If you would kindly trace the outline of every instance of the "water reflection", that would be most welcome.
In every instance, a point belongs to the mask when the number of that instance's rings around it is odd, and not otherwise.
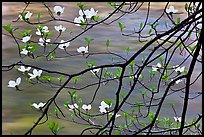
[[[30,104],[34,102],[39,102],[47,100],[54,95],[57,90],[42,84],[30,86],[25,84],[25,80],[22,81],[25,91],[16,91],[13,89],[6,87],[9,80],[17,78],[20,74],[15,70],[7,72],[2,72],[2,94],[3,98],[2,103],[2,134],[23,134],[30,127],[40,114],[30,107]],[[84,41],[82,41],[84,37],[94,37],[94,41],[90,46],[92,47],[92,51],[103,51],[106,49],[105,42],[108,37],[111,41],[112,50],[125,56],[124,48],[128,46],[131,50],[129,57],[138,49],[142,46],[135,38],[121,36],[120,31],[116,22],[108,26],[106,25],[99,25],[98,27],[94,27],[91,31],[73,41],[70,45],[69,52],[72,53],[76,53],[76,48],[86,45]],[[81,56],[74,58],[57,59],[48,63],[44,58],[40,59],[36,61],[29,58],[23,60],[27,63],[48,69],[60,71],[68,73],[74,73],[86,68],[85,61],[99,60],[96,65],[106,64],[109,60],[111,63],[111,56],[100,55],[98,56],[91,56],[87,59]],[[17,47],[14,41],[10,38],[3,35],[2,38],[2,60],[3,64],[10,64],[18,61]],[[18,15],[24,7],[22,3],[16,3],[2,2],[2,25],[5,25],[16,19]],[[93,111],[98,112],[98,106],[101,101],[101,96],[109,99],[114,98],[114,94],[115,90],[111,87],[116,83],[109,83],[105,86],[101,87],[97,95],[96,100],[92,105],[94,109]],[[146,16],[145,5],[138,16],[133,15],[127,16],[121,21],[128,26],[127,31],[132,31],[135,26],[138,26],[141,21],[145,20],[142,18]],[[68,3],[62,2],[64,3],[48,3],[49,6],[60,5],[65,7],[65,13],[61,17],[70,20],[78,16],[78,9],[75,3],[72,2]],[[81,126],[68,121],[66,121],[55,119],[62,126],[67,127],[61,131],[60,134],[78,134],[86,126]],[[51,22],[46,25],[49,26],[50,30],[54,30],[54,26],[60,24],[67,27],[67,31],[62,35],[61,39],[67,40],[70,33],[73,32],[73,36],[81,30],[74,25],[61,22]],[[89,7],[93,7],[98,10],[99,15],[106,16],[113,10],[104,3],[92,3],[86,2],[85,4]],[[187,118],[191,118],[195,116],[195,114],[190,112],[201,112],[201,98],[191,101],[188,110],[189,114]],[[89,102],[93,94],[93,88],[88,88],[77,94],[83,97],[83,102]],[[152,13],[150,16],[150,21],[159,16],[162,12],[159,8],[158,3],[152,3]],[[167,99],[166,106],[169,100],[175,102],[175,109],[181,111],[182,100],[178,98],[180,97],[175,95]],[[36,134],[51,134],[46,124],[36,128],[33,133]],[[27,9],[30,10],[45,13],[47,12],[40,3],[34,3]],[[91,77],[91,73],[83,76],[83,81],[77,86],[82,86],[97,79]],[[61,104],[68,98],[66,89],[58,96],[57,103]],[[164,106],[162,110],[162,115],[171,116],[175,115]],[[14,24],[25,29],[31,29],[31,26],[19,22]],[[184,3],[176,3],[175,7],[183,12]],[[192,87],[196,91],[201,89],[201,81]],[[57,56],[63,55],[65,53],[57,49]],[[201,66],[196,65],[196,73],[200,72]],[[179,59],[180,55],[173,60],[176,63]],[[180,18],[185,18],[186,14],[182,14]],[[147,55],[149,51],[145,51],[143,55]],[[44,18],[48,18],[47,14],[42,17]],[[161,7],[166,3],[161,3]],[[80,68],[78,64],[82,64]],[[5,33],[5,32],[2,28],[2,32]],[[34,39],[38,41],[38,38]]]

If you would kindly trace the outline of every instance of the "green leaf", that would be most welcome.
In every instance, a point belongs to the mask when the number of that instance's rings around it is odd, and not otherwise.
[[[168,27],[167,22],[165,20],[164,24],[167,29]]]
[[[94,40],[93,38],[87,39],[89,38],[84,37],[84,38],[88,45]]]
[[[51,81],[55,78],[54,77],[47,75],[43,75],[45,76],[41,76],[40,79],[46,80],[50,82]]]
[[[106,45],[108,48],[110,44],[110,40],[108,38],[106,41]]]
[[[130,52],[130,48],[128,47],[124,50],[128,53]]]
[[[192,52],[196,49],[196,45],[192,46],[188,46],[188,49]]]
[[[37,14],[37,19],[40,20],[38,19],[42,18],[42,14],[40,13]]]
[[[118,24],[120,28],[121,32],[122,32],[123,29],[127,27],[125,26],[123,26],[121,22],[118,22]]]
[[[140,122],[141,125],[145,127],[147,124],[144,122]]]
[[[180,17],[178,17],[177,20],[177,24],[180,24]]]
[[[133,67],[134,65],[134,61],[133,59],[130,63],[130,66]]]
[[[105,99],[104,101],[103,99],[104,102],[110,106],[112,105],[112,100]]]
[[[86,7],[82,2],[78,2],[77,5],[80,9],[85,9]]]
[[[54,52],[53,50],[50,54],[50,59],[54,59],[56,56],[55,50]]]
[[[142,28],[143,24],[141,21],[140,26],[140,30]]]
[[[188,3],[186,3],[185,6],[185,10],[188,11]]]
[[[153,91],[157,90],[156,89],[156,86],[152,86],[151,89]]]
[[[103,20],[105,18],[98,16],[93,16],[93,20],[98,21]]]
[[[114,135],[119,135],[119,130],[115,130]]]
[[[7,31],[7,32],[12,33],[12,30],[10,22],[8,25],[2,27]]]
[[[96,61],[92,61],[89,63],[90,62],[86,62],[86,66],[89,68],[92,68],[96,63]]]
[[[155,29],[159,24],[160,23],[156,23],[155,25],[154,23],[152,27]]]
[[[78,76],[77,76],[73,78],[74,82],[75,85],[81,78]]]
[[[62,76],[58,77],[59,82],[60,81],[65,80],[63,79],[65,78],[63,74]]]
[[[151,34],[152,30],[153,29],[149,29],[148,34]]]

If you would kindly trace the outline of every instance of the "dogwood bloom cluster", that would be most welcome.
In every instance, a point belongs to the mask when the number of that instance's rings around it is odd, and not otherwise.
[[[33,79],[37,77],[40,77],[42,73],[42,70],[38,70],[34,69],[33,72],[33,74],[29,73],[27,74],[31,77],[28,79]]]
[[[78,108],[78,106],[75,102],[73,105],[68,104],[69,110],[70,111],[74,110],[74,109]]]
[[[159,63],[158,62],[156,66],[153,65],[152,67],[152,71],[158,71],[159,69],[160,67],[161,69],[161,64]]]
[[[60,6],[55,6],[54,8],[54,12],[59,16],[64,12],[64,6],[63,8]]]
[[[81,10],[80,8],[79,13],[79,17],[77,17],[74,19],[74,23],[77,23],[74,25],[79,26],[81,25],[79,24],[85,22],[85,19],[90,19],[94,16],[96,16],[98,11],[95,11],[94,8],[89,9],[91,10]]]
[[[86,112],[87,111],[91,109],[91,104],[88,105],[84,104],[82,106],[82,110],[83,108]]]
[[[19,53],[26,55],[27,55],[29,51],[24,48],[25,49],[21,49],[23,50]]]
[[[181,122],[181,117],[174,117],[174,120],[177,122]]]
[[[21,82],[21,77],[20,77],[15,80],[17,81],[10,80],[8,83],[8,87],[16,87],[16,89],[18,85],[19,86]]]
[[[99,107],[99,111],[102,113],[107,113],[107,110],[105,109],[108,109],[112,106],[107,104],[103,101],[102,101],[100,106]]]
[[[175,68],[175,71],[180,74],[180,73],[184,72],[185,68],[185,66],[181,67],[179,67]]]
[[[65,44],[59,44],[59,46],[57,46],[61,49],[64,49],[70,46],[70,42],[65,43],[64,42],[66,41],[62,40],[61,39],[60,43],[64,43]]]
[[[82,53],[83,54],[88,53],[88,46],[84,47],[81,47],[77,48],[77,52]]]
[[[24,66],[20,66],[20,68],[18,68],[18,71],[25,72],[30,70],[32,68],[30,67],[25,68]]]
[[[25,19],[27,20],[31,18],[30,17],[32,16],[32,13],[28,11],[27,12],[25,15]],[[19,17],[22,21],[23,20],[22,15],[19,15]]]
[[[59,32],[63,32],[67,29],[61,25],[58,26],[55,26],[55,30],[57,30]]]
[[[179,11],[175,9],[174,6],[170,6],[169,9],[166,9],[166,12],[169,14],[175,13]]]
[[[39,104],[35,103],[32,104],[33,107],[37,109],[39,109],[45,105],[47,103],[40,102]]]
[[[100,70],[100,68],[91,70],[89,71],[94,75],[96,75]],[[93,68],[95,67],[94,65]]]
[[[39,40],[38,44],[42,46],[48,45],[46,44],[52,40],[50,39],[48,39],[44,40],[43,38],[39,38]]]
[[[36,35],[39,35],[40,36],[44,34],[45,33],[49,32],[49,30],[47,26],[43,26],[41,30],[38,28],[37,29]]]
[[[27,42],[30,40],[32,35],[28,36],[23,37],[22,42],[26,43]]]

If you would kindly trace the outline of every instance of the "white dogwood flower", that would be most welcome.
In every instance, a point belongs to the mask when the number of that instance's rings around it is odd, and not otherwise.
[[[78,106],[75,102],[73,105],[68,104],[69,110],[71,111],[79,107]]]
[[[35,69],[33,70],[33,74],[29,73],[27,74],[31,77],[28,79],[33,79],[37,77],[40,77],[42,73],[42,70],[39,70],[39,71]]]
[[[31,105],[37,109],[39,109],[45,105],[47,103],[40,102],[39,104],[35,103],[34,103]]]
[[[83,16],[79,16],[77,19],[77,16],[74,20],[74,23],[77,23],[74,25],[79,26],[81,25],[79,24],[86,21],[84,19]]]
[[[54,9],[55,13],[59,16],[64,12],[64,6],[63,8],[60,6],[55,6]]]
[[[84,104],[82,105],[82,109],[84,109],[86,111],[91,109],[91,104],[88,105]]]
[[[174,70],[178,73],[180,73],[184,72],[185,66],[181,67],[178,67]]]
[[[24,48],[25,49],[21,49],[23,50],[19,53],[27,55],[29,51]]]
[[[27,42],[31,39],[31,35],[29,36],[27,36],[23,37],[22,42],[26,43]]]
[[[111,106],[110,104],[110,106],[103,101],[101,102],[101,106],[99,106],[99,109],[101,110],[98,110],[102,113],[106,113],[108,111],[105,109],[109,109]]]
[[[68,43],[60,44],[59,45],[58,47],[61,49],[64,49],[70,46],[70,42],[66,42]],[[59,42],[62,43],[66,41],[62,40]]]
[[[90,70],[90,72],[94,74],[95,76],[97,72],[98,73],[100,70],[100,68],[97,69]],[[94,65],[93,68],[95,67]]]
[[[88,46],[84,47],[81,47],[77,48],[77,52],[84,54],[84,53],[88,53]]]
[[[177,122],[181,122],[181,117],[174,117],[174,120]]]
[[[178,10],[174,9],[174,6],[170,6],[169,9],[166,9],[166,12],[169,14],[178,12]]]
[[[48,44],[46,43],[51,41],[51,39],[48,39],[44,40],[43,38],[39,38],[39,40],[38,44],[42,46],[43,46],[47,45]]]
[[[20,68],[18,68],[18,71],[25,72],[30,70],[32,68],[30,67],[25,68],[24,66],[20,66]]]
[[[21,77],[20,77],[15,80],[17,81],[10,80],[8,83],[8,87],[14,87],[18,86],[21,82]]]
[[[160,67],[161,69],[161,64],[159,63],[158,62],[156,66],[153,65],[152,67],[152,71],[158,71],[159,69]]]
[[[32,15],[32,13],[28,11],[25,16],[25,19],[30,19],[30,18]]]
[[[43,33],[49,32],[49,30],[47,26],[43,26],[41,32],[40,29],[37,28],[37,29],[36,35],[40,35],[39,36],[43,35]]]
[[[174,82],[177,84],[178,84],[183,81],[180,79]]]
[[[63,32],[67,29],[61,25],[58,26],[55,26],[55,30],[57,30],[59,32]]]
[[[96,15],[97,15],[97,12],[99,11],[95,11],[94,8],[89,9],[91,10],[85,10],[84,12],[86,16],[86,18],[90,19],[91,18]]]

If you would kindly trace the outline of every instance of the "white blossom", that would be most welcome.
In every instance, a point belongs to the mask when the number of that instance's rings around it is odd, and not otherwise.
[[[111,106],[110,104],[110,106],[103,101],[101,102],[101,106],[99,106],[99,110],[100,109],[99,111],[102,113],[106,113],[107,112],[106,107],[108,110]]]
[[[94,74],[94,75],[100,71],[100,68],[91,70],[89,71]],[[93,68],[95,67],[94,65]]]
[[[91,108],[91,104],[88,105],[84,104],[82,106],[82,110],[83,108],[86,112],[86,110],[90,110]]]
[[[32,15],[32,13],[28,11],[25,16],[25,19],[30,19],[30,18]]]
[[[20,77],[15,80],[17,81],[10,80],[8,83],[8,87],[14,87],[18,86],[21,82],[21,78]]]
[[[69,110],[71,111],[79,107],[78,106],[75,102],[73,105],[68,104]]]
[[[60,6],[55,6],[54,9],[55,13],[59,16],[64,12],[64,6],[63,8]]]
[[[32,16],[32,13],[28,11],[25,15],[25,19],[27,20],[31,18],[30,17]],[[19,17],[22,21],[23,20],[22,15],[19,15]]]
[[[181,117],[174,117],[174,120],[177,122],[181,122]]]
[[[158,62],[156,66],[153,65],[152,67],[152,71],[158,71],[159,68],[161,68],[161,64],[159,63]]]
[[[55,30],[57,30],[59,32],[63,32],[67,29],[61,25],[58,26],[55,26]]]
[[[24,48],[25,49],[21,49],[23,50],[19,53],[27,55],[29,51]]]
[[[43,33],[49,32],[49,30],[47,26],[43,26],[41,32],[40,29],[37,28],[37,29],[36,35],[40,35],[39,36],[43,35]]]
[[[177,84],[183,81],[180,79],[175,82]]]
[[[39,40],[38,44],[42,46],[43,46],[47,45],[48,44],[46,43],[51,41],[51,39],[48,39],[44,40],[43,38],[39,38]]]
[[[77,48],[77,51],[80,53],[85,54],[83,53],[88,53],[88,46],[84,47],[81,47]]]
[[[31,68],[32,67],[25,68],[24,66],[20,66],[20,68],[18,68],[18,71],[25,72],[30,70]]]
[[[166,11],[168,14],[173,13],[175,13],[179,11],[175,9],[174,10],[174,6],[170,6],[168,10],[167,8]]]
[[[74,25],[79,26],[80,26],[80,23],[85,22],[84,18],[81,16],[80,15],[77,19],[77,17],[74,19],[74,23],[77,23]]]
[[[60,44],[59,45],[58,47],[61,49],[64,49],[70,46],[70,42],[66,42],[68,43]],[[66,41],[62,40],[59,42],[62,43]]]
[[[27,42],[31,39],[31,35],[29,36],[27,36],[23,37],[22,42],[26,43]]]
[[[181,67],[178,67],[174,70],[178,73],[180,73],[184,72],[185,66]]]
[[[85,10],[84,12],[86,16],[86,18],[90,19],[91,18],[96,15],[97,15],[97,12],[99,11],[94,11],[94,9],[92,8],[89,10]]]
[[[37,109],[39,109],[45,105],[47,103],[40,102],[39,104],[35,103],[34,103],[31,105]]]
[[[39,71],[35,69],[33,70],[33,74],[29,73],[27,74],[31,77],[28,79],[34,79],[32,78],[40,77],[42,73],[42,70],[39,70]]]

